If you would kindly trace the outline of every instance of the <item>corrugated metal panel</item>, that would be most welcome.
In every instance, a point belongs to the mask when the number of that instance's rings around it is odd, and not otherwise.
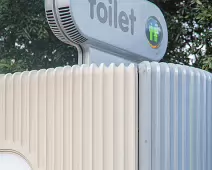
[[[17,152],[26,158],[29,162],[33,170],[137,170],[137,133],[138,129],[137,120],[137,67],[131,64],[128,68],[121,64],[118,68],[111,64],[109,67],[91,65],[90,67],[84,66],[78,66],[27,72],[13,74],[0,75],[0,150],[3,151]]]
[[[198,69],[178,65],[161,63],[162,64],[155,63],[143,62],[139,67],[139,150],[139,160],[140,170],[212,170],[212,74],[203,71]]]

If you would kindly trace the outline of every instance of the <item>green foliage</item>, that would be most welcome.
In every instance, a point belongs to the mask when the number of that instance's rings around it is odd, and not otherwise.
[[[61,42],[54,36],[49,27],[46,20],[45,15],[44,4],[43,0],[0,0],[0,64],[1,62],[0,69],[1,73],[6,72],[11,72],[37,69],[61,66],[69,64],[71,65],[77,63],[77,54],[75,49]],[[13,64],[10,62],[13,61]]]
[[[206,70],[210,72],[212,72],[212,57],[207,57],[203,59],[202,62],[203,62],[202,65],[202,69]]]
[[[210,58],[212,54],[212,3],[208,0],[195,0],[187,1],[179,0],[174,2],[171,0],[167,0],[161,4],[161,8],[164,10],[165,16],[167,20],[169,33],[169,43],[167,53],[163,61],[184,64],[188,65],[190,60],[189,57],[193,57],[195,61],[193,64],[194,66],[211,71],[208,66],[212,64]]]
[[[12,72],[37,69],[76,64],[77,62],[77,54],[76,49],[61,42],[54,36],[49,27],[45,18],[44,1],[42,0],[0,0],[0,73]],[[189,57],[191,56],[195,59],[194,66],[210,71],[212,71],[212,10],[212,3],[208,0],[191,0],[187,1],[183,0],[165,0],[161,1],[157,0],[157,5],[160,7],[164,14],[168,24],[169,36],[169,41],[167,53],[162,61],[189,65],[190,61]]]

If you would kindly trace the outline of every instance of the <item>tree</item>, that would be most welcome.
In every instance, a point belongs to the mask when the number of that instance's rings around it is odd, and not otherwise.
[[[44,7],[43,0],[0,0],[0,41],[1,41],[0,48],[0,72],[11,72],[27,70],[46,68],[59,66],[63,66],[68,64],[72,65],[77,62],[77,56],[76,49],[65,44],[61,42],[54,36],[49,27],[46,20],[45,15],[45,11]]]
[[[201,68],[206,70],[212,72],[212,28],[212,3],[208,0],[196,0],[186,1],[178,0],[173,2],[172,0],[165,0],[159,3],[160,7],[164,13],[167,20],[169,33],[169,43],[167,53],[163,61],[183,64],[190,65],[190,57],[194,57],[194,61],[193,66]]]
[[[76,49],[61,42],[53,35],[46,21],[43,0],[0,0],[0,73],[37,69],[76,64],[77,62],[77,54]],[[160,7],[163,12],[168,24],[169,36],[169,41],[167,53],[162,61],[190,65],[191,61],[189,57],[193,56],[194,60],[193,66],[205,69],[212,72],[212,3],[208,0],[192,0],[188,1],[182,0],[152,0]]]

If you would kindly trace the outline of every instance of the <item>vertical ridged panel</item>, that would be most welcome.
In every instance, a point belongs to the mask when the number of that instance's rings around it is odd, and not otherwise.
[[[137,68],[133,65],[126,67],[122,64],[118,67],[113,64],[108,67],[102,64],[99,68],[95,65],[87,66],[86,65],[60,68],[11,74],[4,75],[0,75],[0,151],[9,150],[20,154],[28,160],[33,170],[135,170],[138,168],[137,155],[138,146],[137,145],[138,134],[137,113],[137,103],[138,99],[137,92]]]
[[[153,65],[152,72],[154,73],[152,76],[152,85],[155,86],[150,89],[152,89],[151,96],[152,101],[150,102],[156,107],[152,107],[152,125],[153,123],[151,134],[152,132],[152,146],[156,146],[154,147],[152,147],[152,161],[155,163],[153,164],[152,165],[152,169],[157,169],[159,168],[161,163],[159,159],[160,157],[161,149],[160,145],[161,141],[160,142],[161,137],[160,130],[161,128],[160,123],[161,125],[160,116],[160,103],[157,102],[160,101],[160,67],[156,65],[154,67]]]
[[[49,100],[46,104],[47,104],[46,108],[47,110],[46,117],[47,121],[46,128],[47,132],[48,132],[46,136],[46,158],[46,168],[47,170],[52,169],[50,170],[55,170],[55,161],[56,163],[55,156],[56,152],[54,147],[56,142],[55,141],[55,113],[56,115],[55,108],[55,100],[54,100],[56,95],[55,92],[56,85],[55,84],[55,72],[53,69],[49,69],[46,73],[46,80],[47,86],[46,90],[48,98],[53,100]],[[71,80],[71,75],[70,78]],[[68,90],[67,93],[68,95]],[[36,82],[36,79],[35,80]],[[35,107],[36,109],[36,106]],[[71,125],[71,122],[70,123]]]
[[[0,96],[0,110],[1,108],[0,115],[1,116],[0,123],[0,143],[2,143],[2,141],[6,140],[6,133],[5,135],[6,130],[5,126],[6,122],[6,118],[5,114],[6,115],[5,105],[6,101],[5,100],[6,96],[5,98],[6,88],[6,77],[8,76],[4,76],[0,75],[0,87],[1,91]]]
[[[206,72],[201,70],[190,67],[178,65],[162,63],[156,63],[142,62],[139,67],[139,100],[140,104],[139,109],[139,146],[140,150],[139,157],[140,170],[211,170],[212,166],[211,162],[212,156],[212,106],[212,83],[211,85],[212,74]],[[151,143],[148,143],[148,139],[151,139]]]
[[[20,120],[21,116],[21,88],[20,73],[15,73],[13,76],[13,101],[15,101],[13,105],[14,124],[13,125],[14,130],[13,133],[14,137],[14,141],[18,142],[16,143],[21,143],[20,122],[21,124]],[[34,141],[32,140],[34,139],[30,140],[30,141]],[[1,87],[0,89],[2,89]],[[31,120],[33,120],[32,118]]]
[[[211,131],[212,127],[212,103],[211,105],[212,101],[212,76],[208,73],[207,75],[206,73],[207,81],[207,85],[206,83],[207,91],[207,105],[206,103],[207,107],[207,112],[206,119],[207,117],[207,121],[206,125],[207,123],[206,129],[207,127],[207,135],[206,133],[207,138],[207,142],[206,149],[207,147],[206,155],[207,157],[206,162],[207,170],[210,170],[208,169],[212,168],[212,144],[211,146],[212,140],[212,135]]]
[[[99,97],[103,95],[103,76],[102,78],[103,73],[103,69],[104,69],[101,64],[100,68],[96,67],[98,66],[94,66],[94,71],[93,76],[94,74],[93,84],[93,88],[96,90],[93,90],[93,147],[92,145],[93,153],[93,157],[92,155],[93,163],[93,170],[103,170],[103,124],[103,107],[102,109],[103,102],[103,98],[101,97]],[[94,161],[97,160],[98,158],[98,161]]]
[[[112,154],[114,149],[114,130],[113,132],[114,126],[114,106],[115,108],[114,99],[114,75],[115,67],[114,65],[110,65],[110,69],[106,69],[105,71],[104,78],[105,82],[104,85],[109,88],[105,88],[104,91],[104,95],[105,107],[105,111],[109,113],[108,114],[104,114],[104,133],[105,137],[104,148],[104,156],[103,154],[104,159],[105,167],[104,165],[105,170],[114,170],[114,154]]]
[[[6,114],[5,116],[6,122],[5,120],[6,126],[6,131],[5,129],[6,135],[6,140],[11,141],[9,142],[13,142],[13,111],[13,107],[11,107],[11,103],[13,106],[13,100],[12,96],[13,92],[13,84],[12,80],[13,82],[12,75],[10,74],[8,74],[6,81],[6,95],[7,93],[5,101],[6,103],[6,112],[5,110]]]
[[[169,170],[170,168],[170,140],[169,136],[170,132],[170,116],[169,112],[170,108],[170,85],[169,87],[170,81],[170,72],[169,68],[166,64],[162,64],[164,65],[159,69],[158,67],[158,71],[159,70],[164,73],[164,74],[160,76],[161,78],[160,82],[161,82],[159,86],[160,86],[160,94],[159,99],[161,103],[160,106],[160,114],[161,112],[160,119],[161,123],[160,124],[160,129],[162,133],[161,132],[160,149],[161,147],[160,158],[162,159],[160,164],[160,168],[165,170]],[[168,100],[166,101],[162,99],[167,98]],[[162,89],[167,89],[165,90]],[[163,117],[164,119],[161,118]],[[167,161],[164,160],[169,160]]]
[[[122,65],[117,69],[115,70],[114,77],[114,82],[115,82],[121,85],[118,86],[115,86],[114,89],[114,107],[115,105],[114,109],[114,152],[114,170],[119,169],[124,169],[124,155],[125,157],[124,148],[124,141],[125,143],[124,136],[125,129],[124,124],[125,117],[124,100],[124,85],[125,87],[124,78],[124,65]],[[115,123],[115,122],[119,121],[119,123]]]
[[[152,132],[151,119],[152,121],[151,111],[152,107],[151,106],[151,83],[152,85],[151,78],[151,66],[149,62],[144,62],[139,65],[139,169],[142,170],[151,170],[152,168],[151,160],[152,160]]]
[[[46,87],[47,89],[46,82],[46,71],[44,70],[40,70],[38,73],[38,103],[37,122],[37,142],[38,160],[38,167],[46,167],[46,163],[45,159],[46,155],[46,118],[46,108],[47,98]],[[30,94],[29,91],[27,94],[31,95]],[[27,123],[29,122],[27,121],[26,121]],[[60,113],[62,113],[61,111]]]

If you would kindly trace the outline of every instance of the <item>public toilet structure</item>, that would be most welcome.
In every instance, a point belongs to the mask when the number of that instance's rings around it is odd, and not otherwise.
[[[78,48],[79,65],[62,67],[51,69],[35,71],[28,71],[20,73],[0,75],[0,153],[9,153],[18,155],[27,161],[32,170],[212,170],[212,74],[202,70],[186,66],[163,63],[157,63],[165,54],[168,40],[167,27],[163,16],[159,9],[149,1],[142,0],[46,0],[45,5],[48,22],[53,32],[62,41]]]

